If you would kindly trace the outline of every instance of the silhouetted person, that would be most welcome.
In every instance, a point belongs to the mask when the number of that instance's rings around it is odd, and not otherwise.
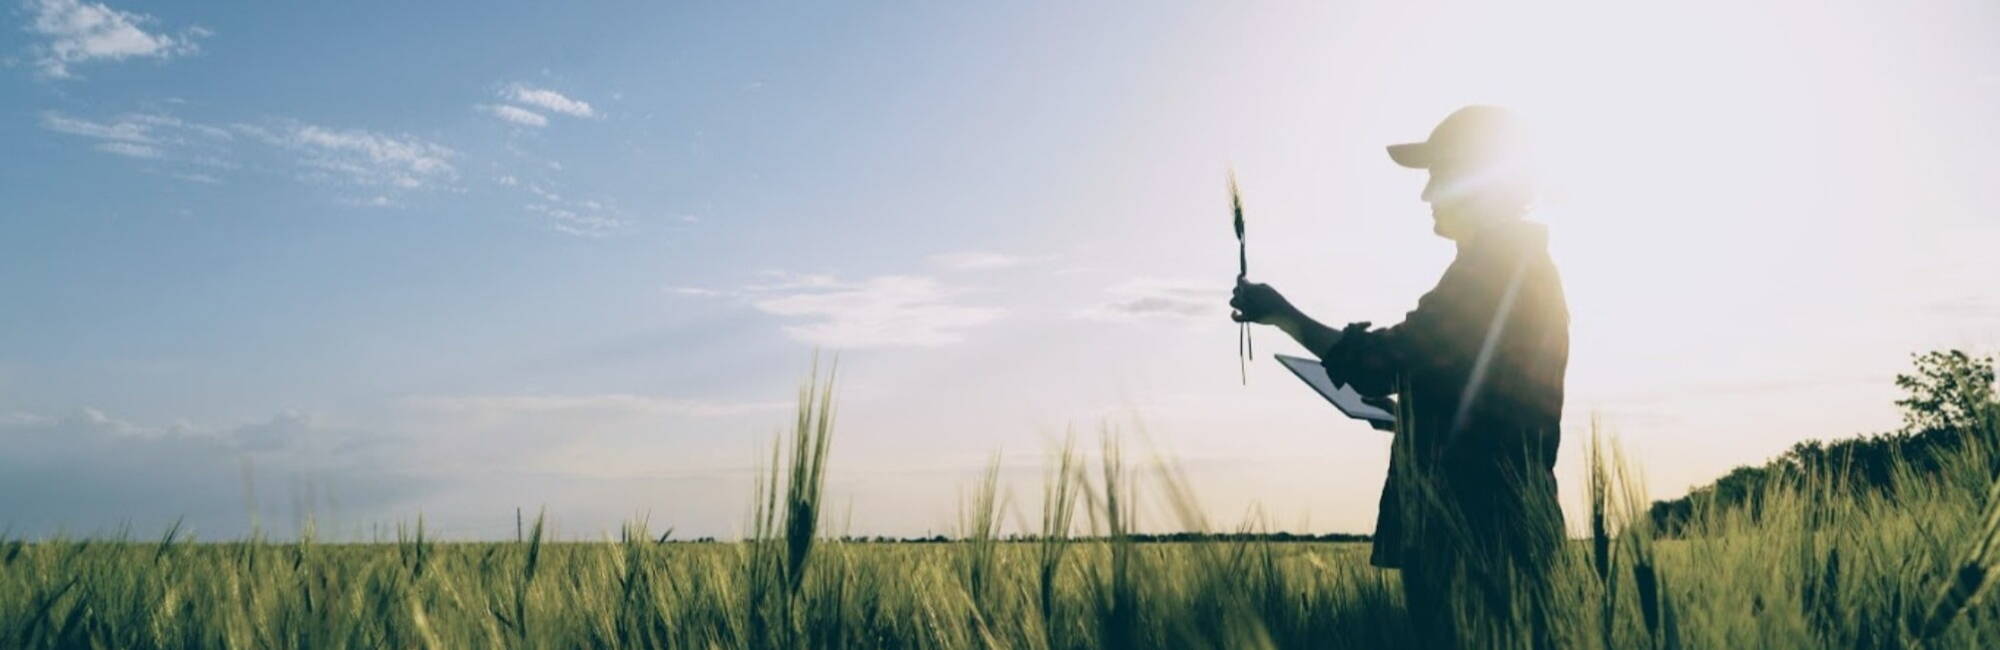
[[[1380,505],[1371,563],[1400,568],[1413,621],[1430,642],[1448,640],[1455,630],[1468,637],[1509,631],[1530,633],[1536,646],[1548,643],[1542,615],[1547,570],[1562,537],[1553,467],[1558,445],[1568,341],[1568,315],[1558,274],[1547,251],[1545,227],[1524,219],[1534,201],[1534,187],[1520,164],[1520,132],[1510,114],[1492,106],[1469,106],[1450,114],[1424,142],[1389,146],[1389,155],[1400,165],[1430,171],[1421,198],[1431,206],[1435,233],[1456,243],[1458,254],[1435,286],[1399,324],[1381,329],[1361,321],[1336,330],[1307,317],[1270,286],[1239,280],[1231,301],[1237,320],[1276,325],[1321,359],[1331,377],[1374,399],[1397,398],[1398,432]]]

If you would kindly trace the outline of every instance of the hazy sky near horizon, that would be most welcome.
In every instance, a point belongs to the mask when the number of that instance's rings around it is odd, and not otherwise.
[[[686,536],[735,534],[747,510],[751,480],[817,350],[839,353],[840,415],[828,477],[834,529],[899,535],[951,530],[960,489],[999,451],[1022,521],[1034,519],[1043,458],[1062,432],[1118,428],[1179,458],[1215,520],[1230,525],[1255,507],[1279,529],[1364,532],[1372,526],[1388,439],[1333,412],[1267,356],[1299,349],[1262,327],[1247,387],[1240,384],[1225,300],[1236,266],[1223,177],[1233,165],[1245,191],[1252,278],[1273,283],[1322,321],[1395,323],[1450,261],[1450,243],[1430,235],[1421,174],[1391,165],[1382,145],[1420,139],[1448,111],[1473,102],[1514,107],[1542,145],[1546,222],[1574,319],[1561,479],[1567,497],[1594,416],[1642,467],[1652,494],[1665,497],[1806,440],[1896,427],[1892,378],[1915,352],[1949,346],[1991,351],[1999,333],[2000,7],[1990,2],[1534,3],[1504,9],[1477,2],[844,4],[838,7],[636,3],[190,3],[29,0],[11,5],[0,41],[0,467],[0,528],[29,533],[161,529],[183,514],[208,539],[292,526],[308,511],[334,536],[422,516],[449,537],[512,535],[514,507],[547,508],[565,535],[592,536],[636,515]]]

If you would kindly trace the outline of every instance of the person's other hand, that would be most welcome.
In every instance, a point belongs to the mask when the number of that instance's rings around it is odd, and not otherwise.
[[[1276,290],[1266,284],[1253,283],[1239,277],[1229,304],[1234,311],[1231,315],[1232,320],[1239,322],[1252,322],[1266,324],[1274,324],[1288,317],[1294,310],[1293,306]]]

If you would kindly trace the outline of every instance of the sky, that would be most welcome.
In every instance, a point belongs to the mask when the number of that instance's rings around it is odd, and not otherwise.
[[[1215,522],[1317,532],[1370,530],[1390,443],[1361,423],[1343,419],[1267,356],[1300,348],[1264,327],[1243,383],[1225,303],[1236,265],[1224,178],[1233,168],[1244,189],[1252,279],[1272,283],[1320,321],[1395,323],[1450,262],[1451,244],[1430,234],[1421,173],[1394,167],[1381,147],[1420,139],[1451,109],[1482,102],[1515,109],[1539,146],[1544,222],[1569,295],[1573,341],[1559,481],[1574,505],[1583,443],[1596,431],[1615,438],[1661,498],[1806,441],[1897,427],[1892,380],[1916,352],[1952,346],[1990,353],[2000,335],[2000,214],[2000,7],[1985,1],[1576,3],[876,3],[189,3],[26,0],[0,17],[0,437],[0,527],[19,535],[153,533],[182,518],[204,539],[296,532],[309,519],[322,537],[363,538],[414,519],[453,539],[512,536],[516,508],[546,512],[561,536],[592,539],[634,518],[683,538],[741,533],[754,479],[815,361],[837,367],[838,416],[827,483],[831,531],[895,536],[951,532],[962,493],[996,453],[1011,501],[1008,531],[1034,520],[1048,454],[1071,431],[1087,450],[1112,431],[1138,459],[1175,458]],[[1152,503],[1144,527],[1179,527]]]

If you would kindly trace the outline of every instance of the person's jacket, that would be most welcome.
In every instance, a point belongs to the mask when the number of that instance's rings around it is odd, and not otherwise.
[[[1559,438],[1568,342],[1568,316],[1560,279],[1547,250],[1545,227],[1533,222],[1513,220],[1489,226],[1462,245],[1438,283],[1398,325],[1375,329],[1365,322],[1347,325],[1339,342],[1320,355],[1330,377],[1370,397],[1398,396],[1398,435],[1379,511],[1372,561],[1379,566],[1404,566],[1413,551],[1441,544],[1445,534],[1509,554],[1548,544],[1561,525],[1552,470]],[[1413,496],[1411,485],[1424,486],[1435,498]]]

